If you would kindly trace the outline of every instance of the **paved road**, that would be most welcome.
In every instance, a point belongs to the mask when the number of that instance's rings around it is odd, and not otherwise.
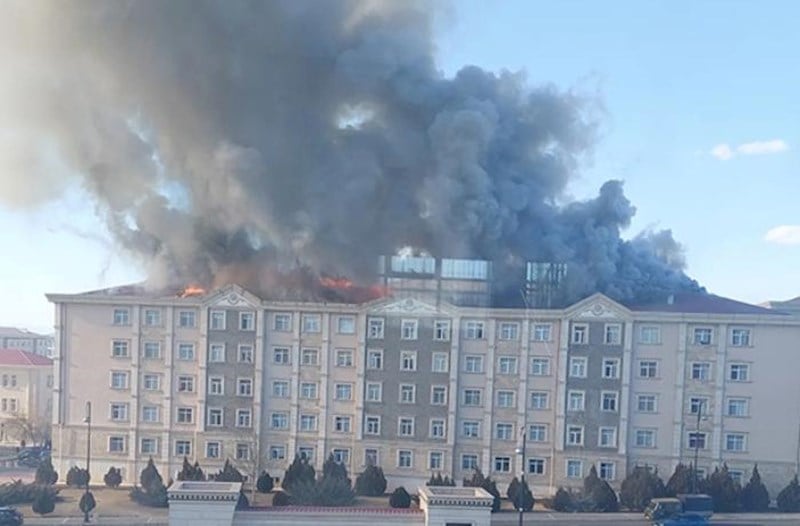
[[[538,512],[525,514],[523,524],[527,526],[545,525],[550,526],[612,526],[616,525],[633,526],[650,526],[650,522],[644,520],[640,514],[573,514]],[[760,516],[751,514],[739,516],[726,514],[713,518],[708,524],[715,526],[784,526],[800,524],[800,515],[773,514]],[[499,513],[492,516],[492,526],[516,526],[518,522],[518,515],[513,513]]]

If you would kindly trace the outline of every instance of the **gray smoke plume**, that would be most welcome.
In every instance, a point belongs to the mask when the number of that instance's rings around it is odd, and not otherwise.
[[[589,101],[551,86],[530,87],[522,74],[494,73],[469,65],[449,79],[435,67],[430,4],[421,2],[273,0],[269,1],[204,1],[200,0],[77,2],[10,0],[0,6],[0,179],[6,201],[21,206],[46,201],[70,183],[53,174],[68,173],[96,198],[98,211],[121,246],[150,266],[153,282],[217,284],[232,280],[258,288],[272,282],[264,269],[298,262],[320,272],[369,279],[377,256],[408,246],[442,257],[477,257],[505,264],[530,260],[568,262],[570,295],[600,290],[624,300],[697,285],[683,274],[681,249],[668,232],[645,234],[629,242],[619,238],[635,212],[616,180],[605,183],[596,199],[565,204],[563,193],[583,154],[591,147],[596,126]]]

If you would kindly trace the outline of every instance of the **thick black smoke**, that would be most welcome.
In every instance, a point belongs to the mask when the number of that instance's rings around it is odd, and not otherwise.
[[[682,272],[682,253],[668,231],[643,235],[628,243],[619,237],[635,212],[616,181],[607,182],[594,200],[564,204],[563,190],[593,140],[595,125],[589,105],[579,97],[551,86],[529,87],[521,74],[488,72],[470,65],[448,79],[434,64],[431,4],[416,2],[273,0],[268,2],[176,0],[169,1],[45,2],[23,0],[0,5],[0,131],[0,141],[11,147],[0,148],[0,180],[10,201],[21,204],[50,197],[66,184],[52,174],[70,172],[96,199],[98,210],[121,246],[151,265],[153,281],[216,283],[233,280],[258,287],[263,266],[300,262],[321,272],[366,277],[374,270],[376,257],[409,246],[440,256],[485,258],[499,262],[498,268],[527,260],[568,262],[570,296],[600,290],[620,299],[642,298],[650,293],[696,286]]]

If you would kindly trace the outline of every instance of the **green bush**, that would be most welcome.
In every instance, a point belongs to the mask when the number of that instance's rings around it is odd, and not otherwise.
[[[48,485],[41,485],[33,483],[24,483],[20,480],[11,482],[0,485],[0,506],[8,506],[17,504],[32,503],[43,493],[46,493],[55,500],[59,491]]]
[[[72,466],[69,470],[66,477],[66,484],[71,487],[85,487],[90,479],[89,473],[86,469],[80,468],[76,466]]]
[[[670,497],[675,497],[679,494],[684,494],[691,493],[693,490],[694,471],[692,466],[680,463],[676,467],[675,471],[669,479],[666,485],[666,495]]]
[[[315,470],[310,464],[305,456],[296,455],[293,462],[287,469],[283,478],[281,486],[285,491],[290,492],[295,484],[302,482],[315,481]]]
[[[735,512],[739,510],[741,495],[741,487],[733,479],[729,474],[727,466],[725,465],[721,468],[715,468],[714,472],[705,479],[701,481],[699,488],[701,493],[705,493],[712,497],[714,510],[716,512]]]
[[[569,492],[562,487],[559,487],[552,501],[552,509],[561,512],[572,511],[573,507],[572,496]]]
[[[38,484],[52,485],[56,483],[58,479],[58,474],[54,469],[51,459],[48,455],[37,467],[35,477],[35,482]]]
[[[485,477],[482,473],[480,469],[476,469],[471,477],[463,479],[463,485],[466,487],[480,487],[487,491],[494,497],[492,509],[492,512],[496,512],[500,510],[501,501],[500,494],[495,482],[489,477]]]
[[[176,478],[180,481],[202,481],[206,480],[205,474],[197,461],[193,465],[189,463],[188,458],[184,455],[182,467]]]
[[[411,498],[407,491],[401,486],[394,490],[389,499],[389,503],[392,508],[409,508],[411,504]]]
[[[798,483],[798,478],[796,474],[788,485],[781,490],[777,497],[777,506],[780,511],[786,513],[793,513],[800,512],[800,483]]]
[[[379,496],[384,494],[386,490],[387,484],[382,468],[372,465],[368,465],[362,473],[356,478],[355,487],[356,494],[366,496]]]
[[[430,487],[442,486],[443,487],[451,487],[455,486],[455,481],[451,479],[446,474],[443,478],[440,473],[435,474],[437,475],[432,475],[426,485]]]
[[[167,490],[164,485],[163,480],[154,463],[151,457],[140,475],[140,479],[141,487],[134,487],[129,494],[131,499],[140,504],[151,507],[167,507],[168,503],[167,494]]]
[[[757,465],[755,465],[749,481],[742,490],[741,495],[741,506],[744,511],[753,512],[761,512],[766,511],[769,507],[770,497],[767,489],[761,480]]]
[[[607,512],[614,512],[618,511],[619,507],[617,496],[614,491],[606,481],[599,478],[594,464],[584,481],[583,496],[590,509],[584,511]]]
[[[235,467],[230,462],[230,460],[226,460],[222,469],[215,475],[211,477],[214,481],[223,482],[238,482],[242,483],[246,481],[246,477]]]
[[[643,511],[651,499],[663,497],[666,493],[666,489],[663,483],[657,474],[642,466],[636,466],[621,484],[620,499],[620,503],[629,510],[638,511]]]
[[[272,502],[272,506],[280,507],[287,506],[291,504],[290,498],[288,494],[282,491],[279,491],[274,494]]]
[[[32,512],[43,515],[53,512],[55,507],[55,495],[53,492],[45,491],[40,491],[38,495],[32,504]]]
[[[258,492],[263,493],[269,493],[273,488],[274,484],[273,479],[269,473],[263,470],[257,479],[256,486]]]
[[[81,512],[87,514],[92,512],[96,507],[96,502],[94,497],[91,492],[84,492],[79,502],[79,508]]]
[[[115,488],[119,487],[122,482],[121,470],[112,466],[109,470],[104,476],[104,482],[106,486],[111,488]]]

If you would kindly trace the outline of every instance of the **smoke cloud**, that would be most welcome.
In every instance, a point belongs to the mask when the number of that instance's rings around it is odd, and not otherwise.
[[[408,246],[442,257],[476,257],[500,262],[561,261],[569,263],[569,290],[573,297],[599,290],[623,300],[644,298],[660,292],[697,287],[683,272],[683,253],[669,232],[646,233],[628,242],[619,237],[635,213],[617,180],[605,183],[594,200],[566,203],[563,191],[594,142],[596,126],[591,102],[549,85],[531,87],[523,74],[490,72],[470,65],[448,78],[435,66],[430,3],[415,2],[275,0],[270,2],[179,0],[167,2],[117,1],[80,3],[11,0],[0,7],[0,178],[2,197],[15,206],[30,206],[52,199],[70,183],[54,172],[79,182],[96,200],[98,211],[121,247],[150,267],[153,282],[219,284],[233,279],[246,286],[265,286],[263,268],[300,263],[320,272],[368,278],[375,269],[376,256]]]

